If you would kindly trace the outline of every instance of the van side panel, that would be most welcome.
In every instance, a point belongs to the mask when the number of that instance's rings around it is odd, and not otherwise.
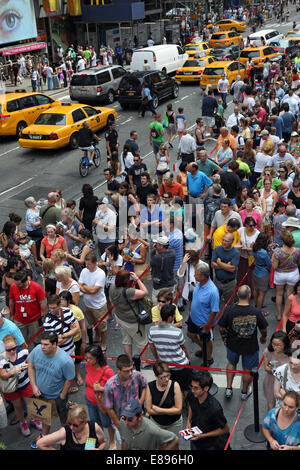
[[[142,71],[144,70],[143,65],[144,67],[144,60],[147,60],[151,68],[151,70],[156,70],[156,62],[154,62],[154,56],[152,51],[148,50],[149,51],[143,50],[139,50],[141,51],[134,51],[132,57],[132,59],[130,67],[130,71]]]

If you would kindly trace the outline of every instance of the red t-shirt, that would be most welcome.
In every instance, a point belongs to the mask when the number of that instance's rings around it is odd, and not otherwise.
[[[41,243],[45,246],[45,257],[47,258],[51,258],[51,254],[53,250],[59,249],[63,249],[63,245],[65,240],[62,236],[59,235],[58,234],[56,243],[53,245],[48,242],[48,237],[46,236],[42,239]]]
[[[96,398],[95,400],[93,385],[98,382],[101,376],[102,376],[100,383],[100,386],[104,387],[108,379],[115,375],[115,374],[111,368],[109,367],[104,366],[97,370],[95,369],[87,363],[86,362],[85,368],[86,366],[86,372],[87,372],[85,380],[86,386],[86,397],[89,401],[95,405],[97,405]],[[103,373],[103,367],[106,367],[104,374]]]
[[[23,324],[27,324],[37,320],[41,314],[41,307],[39,302],[45,299],[45,294],[43,290],[37,282],[30,281],[28,288],[22,289],[18,288],[14,282],[11,286],[9,294],[9,298],[15,300],[15,307],[14,320],[15,320]]]
[[[266,121],[267,117],[267,114],[265,109],[264,108],[260,108],[259,112],[257,113],[257,117],[258,119],[262,119],[261,123],[259,124],[262,129],[262,124]]]

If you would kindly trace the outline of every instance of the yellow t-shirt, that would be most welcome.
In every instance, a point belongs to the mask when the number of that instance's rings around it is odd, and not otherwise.
[[[84,319],[84,315],[82,311],[79,307],[74,305],[70,305],[70,307],[76,320],[79,322]],[[80,340],[82,336],[81,331],[76,335],[74,336],[73,341],[75,342]]]
[[[213,249],[214,249],[222,244],[222,241],[223,237],[228,231],[226,227],[226,224],[223,224],[223,225],[216,229],[213,235]],[[233,232],[234,237],[233,246],[240,242],[241,241],[239,232],[237,230]]]
[[[152,321],[155,322],[159,321],[161,320],[160,311],[158,307],[159,306],[154,306],[151,311],[152,317]],[[175,314],[175,319],[174,323],[178,323],[178,322],[182,321],[183,318],[179,311],[177,307],[176,307]],[[174,305],[176,306],[176,304],[172,304]]]

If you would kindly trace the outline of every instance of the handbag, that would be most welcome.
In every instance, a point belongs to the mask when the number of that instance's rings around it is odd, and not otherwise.
[[[12,393],[16,391],[18,383],[18,375],[14,375],[10,377],[9,376],[8,380],[0,379],[0,391],[4,393]],[[13,369],[12,363],[9,360],[8,362],[10,366],[9,370]]]
[[[254,267],[255,261],[255,259],[253,255],[248,253],[248,266],[250,267]],[[244,230],[244,234],[246,249],[247,247],[247,241],[245,232]]]
[[[133,308],[128,299],[126,292],[126,288],[123,288],[122,293],[123,296],[136,317],[137,317],[138,323],[144,325],[152,323],[152,317],[151,312],[147,311],[146,308],[141,308],[141,306],[138,300],[135,300],[136,304],[138,308],[138,312],[137,314],[134,308]]]
[[[100,383],[107,368],[108,368],[107,364],[106,366],[104,366],[101,376],[98,381],[94,385],[94,394],[97,404],[98,407],[103,414],[107,415],[107,409],[104,404],[104,392],[99,389]],[[98,387],[98,391],[97,389]]]
[[[157,170],[163,172],[163,171],[167,171],[168,169],[168,163],[166,162],[159,162],[158,167],[157,165]]]

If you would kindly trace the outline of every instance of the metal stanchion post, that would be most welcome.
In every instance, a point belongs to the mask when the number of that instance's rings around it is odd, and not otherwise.
[[[259,423],[259,413],[258,390],[258,379],[259,375],[257,369],[255,369],[250,372],[253,377],[253,392],[254,414],[254,423],[246,427],[244,431],[244,436],[251,442],[256,443],[260,443],[265,442],[265,438],[261,430],[261,426]]]
[[[135,355],[134,357],[133,355],[133,362],[136,370],[139,371],[140,371],[141,367],[141,359],[139,355]]]
[[[202,344],[203,360],[203,367],[208,367],[207,362],[207,343],[208,335],[205,333],[200,333],[200,336],[202,340]],[[213,383],[209,391],[210,395],[214,395],[218,392],[218,388],[216,384],[214,383]]]

